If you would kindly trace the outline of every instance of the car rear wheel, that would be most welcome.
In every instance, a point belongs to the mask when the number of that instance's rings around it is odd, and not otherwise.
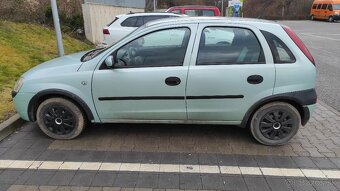
[[[83,113],[79,107],[72,102],[66,99],[60,98],[51,98],[42,102],[39,106],[37,112],[37,122],[40,128],[45,134],[54,139],[68,140],[76,137],[80,135],[83,130],[85,126],[86,121]]]
[[[299,113],[295,107],[287,103],[281,102],[274,102],[265,105],[258,109],[254,114],[251,120],[250,127],[253,137],[259,142],[265,145],[283,145],[289,142],[296,134],[301,124],[301,118]]]

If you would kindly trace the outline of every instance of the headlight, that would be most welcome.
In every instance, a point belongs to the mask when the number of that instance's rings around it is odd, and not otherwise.
[[[16,83],[14,87],[13,91],[18,92],[19,92],[19,91],[23,84],[24,79],[21,77]]]

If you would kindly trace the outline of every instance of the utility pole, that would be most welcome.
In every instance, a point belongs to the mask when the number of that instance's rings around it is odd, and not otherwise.
[[[60,25],[58,12],[57,5],[57,4],[56,0],[51,0],[51,6],[53,18],[54,24],[56,35],[58,51],[60,57],[63,56],[64,56],[64,50],[61,31]]]
[[[221,6],[223,6],[221,8],[222,16],[226,16],[224,14],[224,0],[222,0]]]
[[[156,3],[157,5],[156,0],[154,0],[153,7],[153,12],[156,12]]]

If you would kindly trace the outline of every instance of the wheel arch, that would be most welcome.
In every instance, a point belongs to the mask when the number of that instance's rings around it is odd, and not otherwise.
[[[293,106],[297,109],[299,113],[301,118],[301,122],[303,126],[309,121],[310,117],[310,112],[307,106],[308,105],[312,105],[316,103],[317,101],[317,96],[315,90],[316,89],[308,89],[310,90],[305,90],[301,91],[286,93],[274,95],[264,98],[257,102],[253,105],[248,110],[245,115],[240,126],[244,128],[248,125],[254,113],[261,107],[269,103],[276,102],[284,102],[289,104]]]
[[[88,106],[85,101],[84,101],[78,96],[68,91],[59,89],[48,89],[50,90],[45,90],[41,91],[34,96],[30,101],[28,105],[28,116],[30,121],[36,121],[36,113],[39,106],[44,100],[55,97],[60,97],[68,100],[71,101],[79,107],[89,121],[94,120],[94,118],[93,114],[91,110]]]

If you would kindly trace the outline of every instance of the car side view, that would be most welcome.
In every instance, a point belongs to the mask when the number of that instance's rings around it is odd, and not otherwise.
[[[302,42],[290,28],[270,21],[247,19],[205,18],[187,18],[172,18],[149,22],[136,30],[120,41],[110,47],[78,53],[55,59],[39,65],[25,73],[18,81],[12,93],[16,108],[21,117],[28,121],[36,121],[43,132],[55,139],[72,139],[78,137],[88,123],[170,123],[231,125],[249,127],[254,138],[259,142],[266,145],[281,145],[287,143],[298,131],[301,124],[306,126],[317,100],[315,89],[316,67],[312,56]]]

